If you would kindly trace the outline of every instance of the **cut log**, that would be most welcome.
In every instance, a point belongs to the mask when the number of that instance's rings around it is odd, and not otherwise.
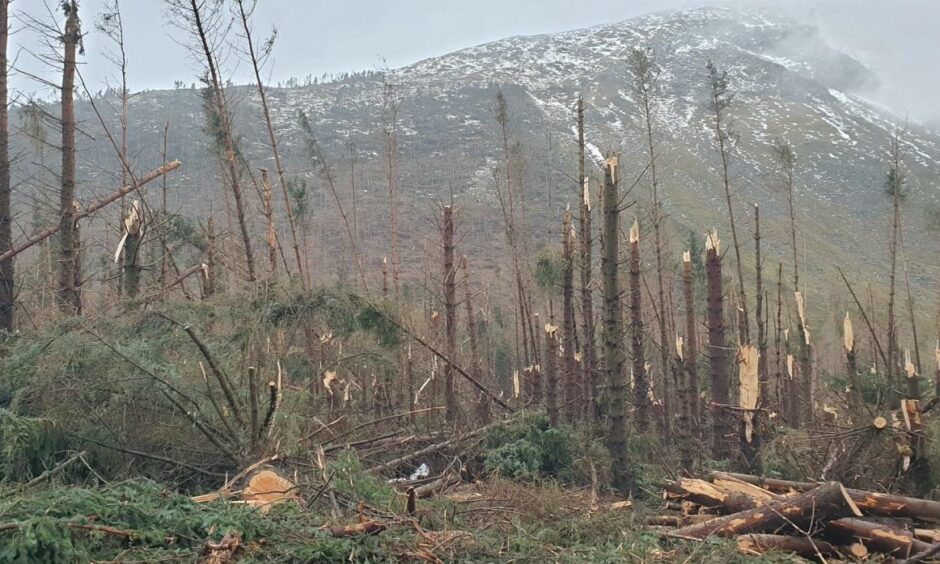
[[[712,481],[724,479],[734,479],[754,485],[758,486],[773,493],[784,494],[795,492],[804,492],[819,486],[817,483],[794,481],[771,478],[746,474],[714,471],[708,474],[708,479]]]
[[[857,506],[866,514],[900,518],[910,518],[931,523],[940,523],[940,502],[911,497],[852,489],[846,489]],[[773,479],[744,474],[729,474],[731,477],[760,486],[772,492],[806,491],[818,486],[818,484]],[[722,473],[711,473],[716,477]]]
[[[847,546],[837,546],[821,540],[813,539],[804,536],[800,537],[770,534],[750,534],[738,537],[736,541],[740,551],[746,554],[762,555],[770,551],[780,551],[793,553],[809,559],[827,558],[831,557],[838,558],[850,557],[858,559],[866,557],[869,552],[864,545],[857,543]]]
[[[384,524],[370,519],[359,523],[343,526],[336,526],[328,528],[332,535],[337,538],[350,536],[373,535],[377,534],[383,531],[388,527]]]
[[[928,529],[915,528],[913,532],[915,538],[922,541],[932,544],[936,544],[940,543],[940,530]]]
[[[847,518],[830,521],[823,532],[823,536],[831,542],[862,542],[871,550],[900,557],[906,557],[929,549],[932,545],[916,539],[911,532],[878,523],[873,523],[859,519]]]
[[[875,416],[872,421],[872,425],[875,429],[880,430],[884,430],[887,426],[887,418],[880,416]]]
[[[830,520],[850,516],[860,517],[861,513],[840,483],[829,483],[804,493],[797,497],[779,500],[751,509],[702,523],[681,528],[675,533],[677,537],[702,539],[711,536],[731,537],[744,534],[776,531],[796,527],[806,530],[810,529],[814,522],[826,522]]]
[[[764,493],[743,493],[739,491],[730,491],[726,488],[703,480],[681,478],[676,482],[671,482],[666,485],[666,492],[683,499],[683,504],[690,502],[706,508],[714,508],[725,514],[744,511],[775,500],[775,495],[750,484],[744,484],[749,487]],[[685,515],[694,513],[684,510]]]
[[[702,523],[706,521],[719,518],[718,516],[712,515],[659,515],[657,516],[651,516],[646,519],[646,523],[652,526],[675,527],[683,527],[694,524]]]
[[[736,478],[730,475],[721,473],[715,473],[713,481],[715,486],[724,490],[747,495],[759,501],[764,503],[776,500],[782,499],[782,495],[776,494],[758,486]]]

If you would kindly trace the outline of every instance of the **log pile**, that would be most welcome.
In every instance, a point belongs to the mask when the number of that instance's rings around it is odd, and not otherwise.
[[[667,483],[664,492],[665,506],[672,513],[649,517],[647,523],[669,538],[700,541],[715,537],[734,538],[741,552],[759,556],[770,551],[783,551],[820,561],[832,559],[861,560],[879,554],[906,562],[932,562],[940,551],[940,502],[915,498],[846,488],[838,482],[818,483],[788,481],[743,474],[712,472],[705,479],[683,478]]]

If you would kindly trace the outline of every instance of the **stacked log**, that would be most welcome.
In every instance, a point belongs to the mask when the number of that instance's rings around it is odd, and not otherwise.
[[[830,559],[862,560],[873,554],[914,561],[930,561],[930,555],[940,553],[940,531],[933,528],[940,520],[940,502],[903,496],[846,488],[837,482],[819,483],[790,481],[743,474],[711,472],[706,479],[682,478],[666,484],[664,495],[668,507],[679,508],[682,515],[661,515],[648,518],[647,523],[660,529],[665,536],[687,540],[703,540],[715,537],[734,538],[740,552],[758,556],[771,551],[782,551],[819,561]]]

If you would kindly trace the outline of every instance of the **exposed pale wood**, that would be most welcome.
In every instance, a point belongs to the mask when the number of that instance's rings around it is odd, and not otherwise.
[[[703,480],[682,478],[676,482],[667,484],[666,491],[683,499],[684,503],[690,502],[706,508],[718,508],[721,513],[734,513],[750,509],[783,498],[749,484],[746,485],[764,493],[754,496],[755,492],[746,492],[731,490]],[[684,512],[688,512],[684,507]]]
[[[846,489],[859,509],[866,514],[899,518],[910,518],[931,523],[940,523],[940,502],[917,498],[852,489]],[[744,474],[726,473],[734,478],[760,486],[773,492],[783,493],[794,491],[799,491],[803,492],[818,486],[818,484],[774,479]],[[721,473],[716,472],[708,475],[712,478],[718,477]]]
[[[137,190],[147,183],[168,173],[175,170],[181,166],[180,161],[176,160],[150,172],[139,178],[135,184],[125,186],[106,197],[88,206],[83,210],[76,213],[74,220],[78,221],[96,212],[104,207]],[[60,229],[61,225],[55,225],[39,232],[23,242],[0,254],[0,262],[15,256],[57,233]]]
[[[803,536],[793,536],[770,534],[750,534],[741,536],[736,539],[739,550],[745,554],[762,555],[770,551],[780,551],[793,553],[806,558],[816,559],[820,556],[828,558],[833,557],[839,558],[845,555],[852,555],[854,551],[863,554],[855,557],[863,557],[868,554],[865,547],[857,544],[850,547],[840,547],[821,540],[813,539]]]
[[[652,516],[647,518],[646,523],[652,526],[682,527],[707,521],[718,518],[716,515],[660,515],[658,516]]]
[[[910,531],[899,529],[880,523],[875,523],[853,518],[843,518],[829,522],[823,532],[824,537],[833,542],[863,542],[868,549],[896,556],[905,557],[929,549],[932,545],[916,539]]]
[[[795,498],[779,500],[751,509],[699,524],[684,527],[675,532],[677,536],[687,538],[705,538],[709,536],[734,537],[742,534],[777,531],[790,527],[798,527],[806,531],[815,523],[854,515],[860,517],[861,513],[850,498],[844,487],[837,483],[828,483],[808,491]]]
[[[940,543],[940,530],[929,529],[915,528],[913,532],[915,538],[919,540],[933,544]]]

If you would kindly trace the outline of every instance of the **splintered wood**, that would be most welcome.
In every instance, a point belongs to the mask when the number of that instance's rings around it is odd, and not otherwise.
[[[877,553],[893,558],[932,561],[927,556],[940,540],[940,531],[932,527],[940,522],[940,502],[846,488],[837,482],[819,483],[787,481],[744,474],[712,472],[707,480],[683,478],[667,483],[664,495],[668,506],[681,507],[681,514],[653,516],[646,519],[648,525],[656,527],[666,536],[686,540],[702,540],[713,537],[734,537],[740,552],[758,556],[770,551],[788,552],[814,560],[838,559],[859,561]],[[909,428],[917,429],[920,412],[916,404],[901,411],[911,418]]]
[[[740,407],[744,410],[743,417],[745,424],[745,440],[750,444],[753,439],[754,419],[759,403],[759,379],[758,375],[759,353],[756,347],[749,345],[741,346],[738,353],[739,371],[739,399]]]

